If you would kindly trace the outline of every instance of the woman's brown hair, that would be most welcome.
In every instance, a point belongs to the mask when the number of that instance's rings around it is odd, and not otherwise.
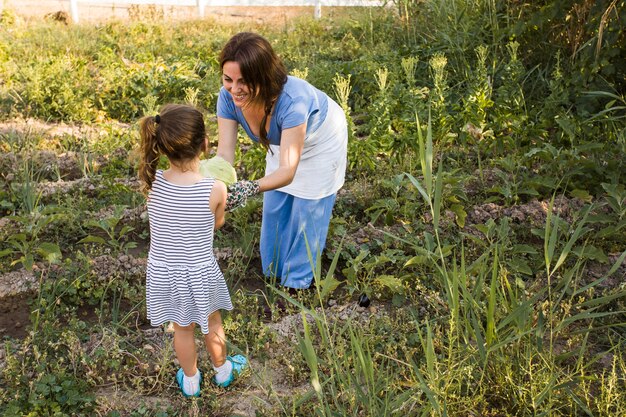
[[[139,177],[143,183],[142,191],[147,192],[151,189],[155,177],[160,155],[166,155],[170,161],[179,164],[183,164],[196,158],[204,149],[206,134],[202,113],[193,107],[185,105],[173,104],[167,104],[161,108],[157,116],[145,116],[140,120],[141,154],[141,160],[139,170]]]
[[[233,36],[224,46],[219,57],[220,66],[222,70],[225,63],[229,61],[238,62],[241,73],[250,91],[251,102],[262,103],[264,107],[265,113],[260,125],[260,142],[268,151],[269,145],[266,129],[266,121],[272,110],[272,106],[278,97],[287,81],[287,71],[281,59],[277,56],[269,42],[258,34],[250,32],[242,32]]]

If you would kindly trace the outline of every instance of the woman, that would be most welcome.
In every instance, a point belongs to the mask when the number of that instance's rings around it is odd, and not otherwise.
[[[342,108],[325,94],[305,81],[288,75],[284,65],[266,39],[255,33],[243,32],[232,37],[226,44],[220,54],[223,86],[220,91],[217,107],[219,140],[217,154],[233,164],[234,160],[238,126],[241,125],[249,137],[267,150],[265,176],[257,181],[241,181],[231,186],[229,193],[229,206],[245,203],[246,198],[259,192],[264,192],[260,248],[263,271],[266,276],[278,278],[283,286],[296,289],[309,288],[313,279],[312,267],[324,248],[331,215],[337,192],[344,183],[347,154],[347,124]]]

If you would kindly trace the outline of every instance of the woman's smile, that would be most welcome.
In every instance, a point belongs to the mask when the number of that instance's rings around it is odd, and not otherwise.
[[[241,74],[239,63],[232,61],[227,61],[223,66],[222,70],[223,74],[222,80],[225,88],[231,95],[236,106],[242,108],[248,101],[250,96],[247,84],[246,83]]]

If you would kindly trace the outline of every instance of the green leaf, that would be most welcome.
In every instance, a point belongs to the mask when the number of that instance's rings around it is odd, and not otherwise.
[[[25,243],[27,239],[25,234],[21,233],[17,233],[19,234],[16,234],[9,236],[7,240],[10,242],[18,242]]]
[[[604,214],[594,214],[588,216],[588,220],[590,223],[609,224],[614,225],[615,221],[615,217],[610,215]]]
[[[568,256],[571,249],[575,242],[586,233],[592,229],[583,227],[586,222],[587,216],[592,206],[589,206],[586,210],[584,216],[579,222],[562,251],[553,269],[553,271],[559,268]]]
[[[580,258],[594,260],[603,263],[607,263],[609,259],[602,249],[596,247],[592,245],[587,245],[583,246],[578,246],[571,251]]]
[[[22,257],[19,261],[21,261],[24,267],[27,271],[32,271],[32,268],[34,264],[34,258],[32,254],[27,254]]]
[[[407,261],[404,266],[421,265],[427,262],[428,262],[429,258],[428,256],[424,255],[416,255]]]
[[[491,346],[495,341],[496,335],[495,316],[498,272],[498,251],[496,246],[494,254],[493,264],[488,303],[487,308],[487,314],[486,321],[487,319],[486,334],[486,340],[487,346]]]
[[[475,228],[486,236],[488,236],[489,232],[489,228],[487,225],[483,224],[477,224],[476,223]]]
[[[615,315],[623,315],[626,311],[620,311],[598,312],[594,313],[590,311],[585,311],[565,319],[555,327],[555,331],[559,331],[565,328],[569,325],[578,321],[582,320],[586,320],[604,317]]]
[[[440,248],[440,249],[437,250],[437,254],[441,257],[447,257],[452,254],[453,250],[458,246],[454,245],[445,245]]]
[[[80,240],[78,243],[93,243],[104,244],[107,242],[103,238],[98,236],[88,235],[88,236]]]
[[[59,246],[56,244],[48,242],[43,242],[37,247],[37,252],[46,260],[51,263],[55,263],[61,260],[62,256]]]
[[[604,306],[610,304],[608,303],[615,299],[620,299],[626,297],[626,290],[621,290],[621,291],[602,297],[588,300],[579,305],[581,307],[585,307]]]
[[[450,208],[450,209],[456,216],[456,221],[458,226],[462,228],[465,226],[465,220],[467,216],[467,213],[462,205],[458,204],[453,204]]]
[[[310,333],[309,326],[305,312],[301,312],[302,318],[304,334],[300,336],[299,332],[295,333],[299,343],[300,350],[304,357],[311,373],[310,375],[311,383],[318,396],[322,394],[318,371],[318,359],[316,354],[316,350],[313,346],[312,339]]]
[[[515,244],[510,252],[510,253],[515,254],[526,254],[535,255],[539,253],[535,248],[529,245],[523,244]]]
[[[508,261],[508,265],[516,272],[531,276],[532,274],[533,276],[533,271],[532,269],[526,261],[520,258],[512,258],[512,259]]]
[[[576,189],[570,192],[570,196],[574,197],[586,202],[591,202],[593,198],[588,192],[587,190]]]
[[[420,182],[414,177],[410,174],[406,172],[406,175],[414,186],[416,187],[426,203],[426,204],[430,205],[430,196],[429,196],[427,191],[423,188]]]
[[[374,282],[382,286],[389,288],[392,292],[398,293],[403,291],[402,281],[396,277],[391,275],[382,275],[375,278]]]
[[[617,223],[602,229],[597,233],[597,237],[602,238],[607,238],[616,235],[620,237],[623,236],[623,232],[621,230],[626,227],[626,217],[624,219]]]
[[[135,248],[137,247],[137,243],[133,241],[129,242],[128,242],[124,245],[125,249],[130,249]]]
[[[124,226],[123,226],[118,235],[120,237],[121,237],[134,230],[134,227],[133,227],[126,225]]]
[[[520,188],[516,191],[518,195],[522,195],[537,196],[541,194],[534,188],[524,187],[525,188]]]
[[[337,288],[341,285],[340,281],[336,279],[332,275],[327,277],[324,279],[319,281],[321,288],[321,298],[326,299],[328,295],[329,295]]]
[[[564,116],[558,117],[558,116],[554,118],[557,123],[569,137],[573,138],[576,134],[576,127],[575,122],[571,119],[567,117],[562,117]]]
[[[438,229],[439,221],[441,210],[443,190],[443,164],[440,162],[435,180],[435,184],[433,205],[431,207],[433,218],[433,225],[436,230]]]
[[[403,305],[406,300],[405,296],[401,295],[403,294],[395,293],[392,298],[392,305],[395,307],[399,307]]]

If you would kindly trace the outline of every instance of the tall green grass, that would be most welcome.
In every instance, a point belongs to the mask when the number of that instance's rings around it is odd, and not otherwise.
[[[623,332],[624,310],[614,310],[614,301],[626,298],[626,289],[619,288],[609,294],[602,294],[598,286],[615,273],[626,257],[626,250],[603,277],[588,283],[584,281],[585,266],[579,258],[572,259],[572,247],[588,233],[587,220],[591,205],[585,208],[576,224],[568,225],[554,213],[551,205],[546,216],[544,242],[544,272],[536,271],[539,281],[526,287],[508,271],[503,259],[511,249],[507,242],[509,229],[505,224],[497,227],[484,252],[475,259],[468,259],[463,244],[449,255],[440,235],[440,221],[443,167],[440,161],[435,173],[432,134],[429,121],[425,136],[418,134],[421,174],[419,178],[407,173],[411,184],[417,188],[432,215],[434,245],[430,250],[420,246],[420,253],[426,253],[433,282],[445,305],[443,316],[421,316],[416,306],[407,306],[419,341],[419,350],[404,357],[384,355],[373,347],[372,337],[359,326],[330,319],[323,306],[315,312],[299,304],[302,309],[303,332],[297,336],[299,349],[310,371],[311,391],[296,401],[293,410],[310,409],[315,416],[362,415],[392,416],[401,414],[427,416],[503,415],[525,416],[618,415],[624,411],[625,393],[615,388],[617,383],[623,385],[624,347],[619,335]],[[614,359],[596,375],[592,369],[605,354]],[[320,305],[324,305],[320,290],[323,286],[318,265],[316,275]],[[334,262],[326,276],[326,280],[336,272]],[[610,336],[598,338],[600,331]]]

